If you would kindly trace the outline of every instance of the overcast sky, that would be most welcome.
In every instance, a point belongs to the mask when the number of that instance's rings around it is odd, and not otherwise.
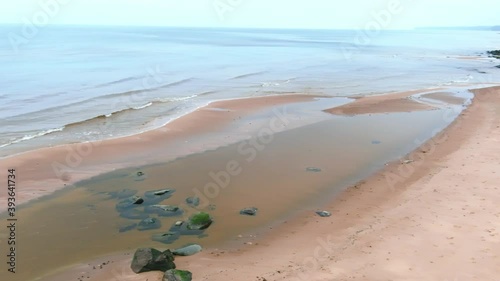
[[[11,0],[2,0],[0,5],[0,23],[22,23],[26,21],[36,22],[43,19],[43,13],[49,14],[48,24],[120,25],[183,26],[216,27],[257,27],[280,28],[312,28],[353,29],[363,28],[376,18],[376,14],[385,15],[378,20],[389,29],[405,29],[424,26],[459,26],[500,25],[500,0],[348,0],[344,1],[330,0]],[[41,3],[59,3],[58,6],[44,12]]]

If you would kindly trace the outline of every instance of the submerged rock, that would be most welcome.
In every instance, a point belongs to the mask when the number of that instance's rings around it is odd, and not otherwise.
[[[200,198],[196,197],[189,197],[185,200],[187,204],[193,207],[195,207],[199,206],[200,202]]]
[[[137,223],[133,223],[129,224],[123,225],[119,227],[119,231],[120,233],[129,231],[135,229],[137,227]]]
[[[161,190],[157,190],[149,191],[145,192],[146,204],[150,205],[155,204],[157,204],[171,197],[175,191],[174,189],[159,189]]]
[[[196,244],[192,244],[172,251],[173,254],[179,256],[190,256],[202,251],[202,247],[200,245]]]
[[[109,192],[108,195],[112,198],[124,199],[125,198],[134,196],[138,191],[136,190],[128,189],[124,189],[122,190],[113,192]]]
[[[176,268],[174,261],[175,257],[173,255],[169,250],[162,252],[153,248],[141,248],[136,250],[132,261],[131,268],[135,273],[139,273],[153,271],[165,271]]]
[[[240,210],[240,214],[243,215],[255,216],[258,210],[258,209],[254,207],[249,207],[251,208],[247,208]]]
[[[145,173],[141,171],[138,171],[133,174],[133,176],[135,181],[143,181],[146,177]]]
[[[316,211],[316,215],[317,214],[321,217],[330,217],[331,215],[331,213],[327,211]]]
[[[138,196],[132,196],[121,201],[116,205],[116,209],[119,210],[123,210],[136,207],[144,202],[144,199]]]
[[[145,212],[159,215],[160,216],[166,217],[170,216],[174,216],[182,214],[183,212],[179,207],[171,205],[151,205],[153,206],[149,206],[145,207]]]
[[[204,212],[200,212],[200,213],[195,214],[190,217],[187,223],[187,229],[190,230],[203,230],[209,227],[213,222],[212,218],[211,217],[208,213]]]
[[[162,281],[192,281],[192,273],[188,271],[172,269],[171,270],[167,270],[164,274]]]
[[[160,196],[164,196],[168,194],[172,194],[175,190],[171,189],[159,189],[161,190],[147,191],[145,194],[146,197],[153,197]]]
[[[159,220],[155,218],[147,218],[138,223],[137,229],[141,231],[146,230],[157,229],[161,227],[161,224]]]
[[[145,219],[149,217],[149,215],[143,212],[136,209],[132,209],[128,210],[125,210],[121,212],[120,211],[120,216],[124,218],[133,219]]]
[[[371,143],[376,145],[377,144],[381,144],[381,141],[377,140],[373,140]]]
[[[315,167],[310,167],[306,168],[306,171],[309,172],[319,172],[323,171],[319,168]]]
[[[180,237],[180,233],[179,232],[175,232],[169,231],[170,232],[160,233],[159,233],[152,235],[152,240],[158,242],[166,244],[170,244],[176,241]]]

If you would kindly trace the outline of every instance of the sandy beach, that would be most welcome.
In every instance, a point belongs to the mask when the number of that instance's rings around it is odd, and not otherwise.
[[[339,194],[334,200],[321,207],[333,213],[329,218],[319,218],[312,209],[298,213],[292,218],[273,225],[266,231],[245,233],[236,237],[230,246],[212,247],[194,256],[176,258],[178,268],[192,270],[195,280],[405,280],[498,280],[500,264],[500,227],[499,223],[500,209],[496,202],[500,199],[498,192],[500,154],[497,148],[500,143],[500,87],[475,90],[474,102],[448,128],[400,160],[387,164],[385,168]],[[86,280],[161,280],[162,273],[154,272],[138,275],[130,271],[130,265],[132,250],[71,267],[41,280],[76,280],[80,277]],[[372,112],[372,102],[366,102],[366,107],[355,103],[351,105],[362,115],[362,109]],[[377,103],[383,104],[383,98],[377,97]],[[389,103],[396,98],[388,96]]]

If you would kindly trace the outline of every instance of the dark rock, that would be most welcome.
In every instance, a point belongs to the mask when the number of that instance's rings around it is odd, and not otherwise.
[[[195,214],[190,217],[187,223],[187,229],[192,230],[203,230],[209,227],[213,222],[212,218],[209,214],[204,212],[200,212],[200,213]]]
[[[178,232],[174,232],[170,231],[168,232],[155,234],[152,236],[152,240],[158,242],[166,244],[170,244],[176,241],[180,237],[180,233]]]
[[[162,190],[148,191],[145,194],[146,197],[150,197],[163,196],[167,194],[171,194],[176,190],[170,189],[160,189]]]
[[[172,251],[173,254],[179,256],[190,256],[202,251],[202,247],[200,245],[196,244],[192,244]]]
[[[144,201],[141,197],[137,196],[132,196],[121,201],[116,205],[116,209],[119,210],[123,210],[138,207],[138,205],[141,205]]]
[[[192,273],[188,271],[181,270],[177,270],[173,269],[174,270],[169,270],[165,272],[163,277],[162,281],[192,281]]]
[[[145,196],[146,200],[145,204],[151,205],[160,203],[161,202],[171,197],[175,191],[174,189],[160,189],[162,190],[157,190],[149,191],[145,192]]]
[[[182,209],[176,206],[168,205],[153,205],[151,206],[146,206],[145,208],[145,212],[153,214],[156,214],[160,216],[166,217],[180,215],[183,213]]]
[[[145,219],[149,217],[149,215],[136,209],[130,209],[132,210],[127,210],[120,212],[120,216],[124,218],[133,219]]]
[[[136,273],[139,273],[153,271],[165,271],[177,268],[173,262],[175,258],[169,250],[162,252],[158,250],[151,248],[141,248],[137,249],[134,255],[131,266],[132,270]]]
[[[257,213],[258,209],[254,207],[249,207],[251,208],[247,208],[240,210],[240,214],[243,215],[255,216]]]
[[[500,65],[497,65],[496,68],[500,68]]]
[[[310,167],[306,168],[306,171],[309,172],[319,172],[323,171],[319,168],[315,167]]]
[[[186,199],[186,203],[191,206],[194,207],[195,207],[199,206],[200,202],[200,198],[196,197],[189,197]]]
[[[137,229],[141,231],[146,230],[157,229],[161,227],[161,224],[159,220],[155,218],[147,218],[138,223]]]
[[[316,215],[317,214],[321,217],[330,217],[331,215],[331,213],[327,211],[316,211]]]
[[[119,227],[119,231],[120,233],[129,231],[135,229],[137,227],[137,223],[130,223],[132,224],[127,224]]]
[[[491,51],[488,51],[488,54],[492,57],[500,59],[500,50],[495,50]]]
[[[140,171],[137,171],[133,176],[135,181],[141,181],[145,180],[146,176],[144,172]]]

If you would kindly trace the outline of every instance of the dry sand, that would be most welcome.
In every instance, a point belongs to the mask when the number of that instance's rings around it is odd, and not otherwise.
[[[208,249],[195,256],[176,259],[177,267],[193,271],[194,280],[404,280],[500,280],[500,191],[500,87],[474,91],[477,95],[472,105],[446,130],[406,157],[414,161],[405,161],[389,164],[385,169],[346,191],[325,208],[334,214],[329,218],[321,218],[312,213],[303,214],[292,221],[281,225],[263,237],[243,237],[241,248],[230,250]],[[134,275],[129,269],[131,257],[122,255],[106,258],[114,262],[101,269],[91,270],[92,265],[80,265],[77,270],[86,276],[86,280],[161,280],[161,273],[150,273],[143,275]],[[71,280],[71,275],[62,275],[45,280]]]

